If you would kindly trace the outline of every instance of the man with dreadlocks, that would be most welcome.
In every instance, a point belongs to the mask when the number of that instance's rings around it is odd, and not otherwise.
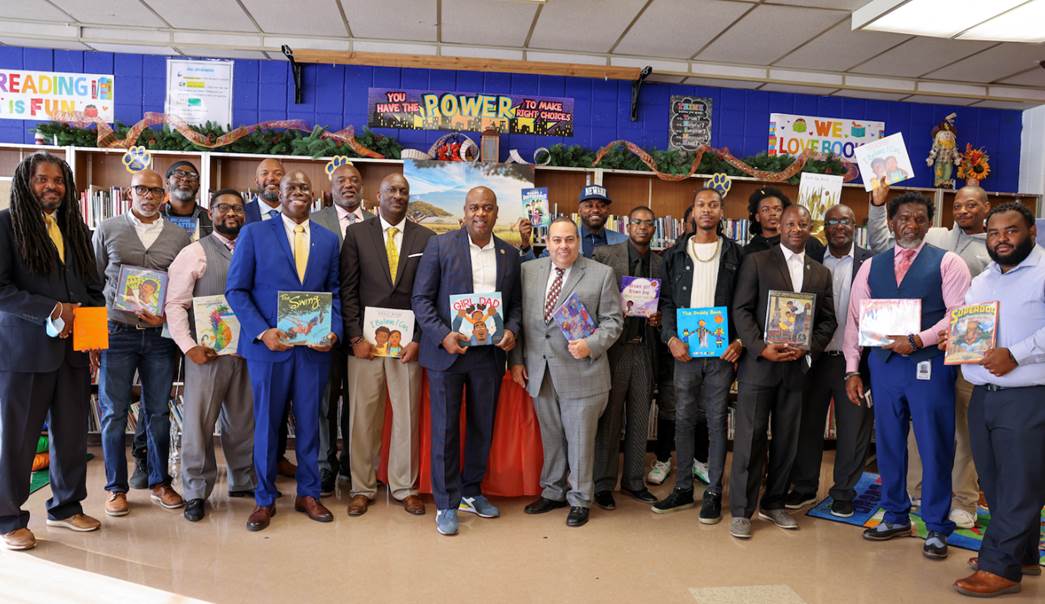
[[[19,509],[29,496],[30,477],[38,433],[49,416],[50,446],[50,479],[53,496],[47,501],[48,525],[84,532],[98,530],[100,522],[84,514],[80,502],[86,498],[86,428],[90,391],[89,355],[72,349],[73,309],[78,306],[102,306],[104,300],[87,229],[78,211],[72,173],[63,159],[37,153],[22,160],[14,172],[9,210],[0,211],[0,351],[0,436],[0,534],[7,549],[30,550],[37,542],[28,527],[29,513]]]

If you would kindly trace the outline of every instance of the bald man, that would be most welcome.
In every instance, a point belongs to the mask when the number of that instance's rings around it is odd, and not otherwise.
[[[174,377],[177,348],[172,340],[162,336],[164,318],[159,308],[136,307],[134,311],[117,310],[114,305],[123,292],[118,291],[121,269],[126,266],[165,272],[181,250],[191,243],[186,230],[162,219],[161,208],[164,198],[164,180],[158,173],[146,169],[133,175],[130,182],[131,210],[121,215],[104,221],[94,234],[93,243],[99,273],[105,276],[105,294],[109,320],[109,348],[100,354],[99,393],[102,415],[102,444],[105,461],[107,500],[104,511],[114,517],[127,515],[129,511],[126,495],[128,488],[125,436],[128,412],[131,404],[133,379],[137,371],[141,384],[141,401],[138,422],[144,422],[147,439],[148,479],[152,501],[168,509],[180,508],[183,504],[182,498],[171,486],[171,478],[167,471],[170,439],[169,398]]]
[[[378,356],[377,344],[364,338],[363,321],[367,308],[410,310],[415,275],[432,231],[406,219],[409,199],[409,184],[402,174],[390,174],[382,180],[378,191],[379,215],[347,228],[341,252],[342,296],[346,337],[353,350],[348,360],[350,420],[349,433],[351,488],[350,516],[363,516],[377,492],[376,472],[383,428],[386,395],[392,402],[393,418],[388,465],[388,488],[409,514],[423,515],[426,509],[415,487],[419,473],[418,437],[421,371],[417,361],[421,330],[415,325],[412,339],[404,342],[399,358]]]
[[[958,254],[966,264],[973,278],[982,273],[991,261],[987,250],[985,222],[990,206],[987,194],[980,186],[964,186],[956,192],[953,204],[954,225],[950,227],[931,227],[924,239],[925,243]],[[975,525],[979,488],[969,439],[967,412],[972,393],[972,385],[964,379],[962,372],[958,372],[955,389],[956,409],[955,436],[955,454],[952,475],[952,495],[950,518],[959,528],[971,528]],[[887,225],[885,204],[888,197],[888,187],[878,187],[872,196],[868,219],[869,236],[872,252],[876,254],[894,247],[894,238]],[[908,444],[909,458],[908,491],[917,506],[921,499],[922,464],[912,431],[909,435]]]
[[[245,206],[246,216],[246,223],[251,223],[270,219],[279,215],[281,211],[280,196],[280,183],[286,172],[282,162],[273,158],[268,158],[261,161],[256,169],[255,182],[257,192],[254,199]]]

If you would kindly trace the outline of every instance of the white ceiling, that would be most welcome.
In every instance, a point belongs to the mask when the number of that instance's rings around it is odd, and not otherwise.
[[[282,58],[278,48],[286,42],[296,49],[352,50],[628,66],[653,65],[654,80],[852,97],[1024,107],[1045,103],[1045,70],[1037,65],[1045,59],[1045,45],[948,40],[851,29],[850,13],[870,0],[546,0],[253,0],[0,0],[0,44],[60,48],[246,58]]]

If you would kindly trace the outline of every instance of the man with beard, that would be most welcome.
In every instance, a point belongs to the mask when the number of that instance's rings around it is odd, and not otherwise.
[[[628,240],[627,235],[606,229],[605,227],[612,201],[608,196],[607,189],[601,185],[588,185],[583,188],[579,198],[578,212],[581,220],[580,231],[581,255],[586,258],[592,258],[595,248],[604,245],[609,245],[622,243]],[[523,261],[534,259],[532,248],[528,248],[522,257]],[[549,253],[547,247],[540,256],[545,257]],[[529,242],[528,234],[523,241]]]
[[[319,407],[329,372],[330,350],[342,333],[337,237],[323,228],[314,228],[309,219],[313,196],[310,180],[304,172],[294,171],[284,176],[280,184],[281,215],[270,221],[246,225],[239,237],[228,273],[226,296],[241,325],[238,353],[246,359],[253,393],[255,427],[253,456],[256,472],[255,508],[247,522],[247,530],[258,531],[266,529],[276,511],[277,431],[291,399],[296,428],[297,494],[293,508],[317,522],[332,522],[333,516],[320,502],[320,485],[318,463]],[[331,293],[331,330],[319,344],[292,347],[286,344],[287,334],[277,327],[278,298],[281,290]]]
[[[160,209],[165,219],[185,229],[193,242],[209,235],[213,229],[213,224],[207,210],[200,206],[196,200],[200,185],[200,179],[196,167],[188,161],[177,161],[170,166],[165,174],[168,202]]]
[[[934,211],[931,200],[913,191],[888,200],[887,212],[896,241],[895,248],[880,253],[862,265],[852,286],[843,348],[846,361],[846,391],[851,404],[865,405],[863,379],[859,371],[861,352],[859,344],[860,302],[866,299],[921,299],[920,332],[907,334],[889,334],[891,343],[871,350],[868,359],[875,414],[877,460],[882,482],[881,503],[886,515],[880,524],[863,532],[865,540],[882,541],[909,534],[911,502],[906,489],[908,428],[913,423],[917,446],[922,455],[924,469],[921,514],[929,531],[923,546],[923,555],[933,560],[947,557],[946,539],[956,525],[948,518],[951,498],[951,471],[954,458],[955,418],[954,392],[956,368],[944,364],[944,355],[936,347],[941,329],[947,329],[949,310],[962,305],[970,280],[969,270],[959,255],[924,243]]]
[[[464,228],[428,239],[413,287],[412,306],[421,332],[420,363],[428,372],[431,407],[431,437],[432,487],[437,509],[436,526],[439,534],[452,535],[458,531],[457,510],[488,518],[499,517],[499,510],[481,493],[480,486],[486,473],[500,388],[506,365],[506,353],[514,348],[521,325],[520,259],[513,247],[492,234],[499,213],[495,192],[486,187],[474,187],[464,198]],[[458,331],[452,329],[450,295],[482,293],[501,293],[504,333],[493,346],[474,346]],[[487,338],[486,313],[475,311],[474,338]],[[463,460],[461,454],[461,404],[467,391],[466,438]]]
[[[170,266],[168,290],[165,307],[170,334],[187,359],[185,366],[181,478],[186,505],[183,516],[194,523],[205,516],[204,502],[212,492],[217,476],[213,438],[214,428],[220,414],[221,423],[220,436],[228,472],[228,487],[231,496],[249,496],[254,489],[253,446],[254,425],[250,382],[245,359],[235,354],[219,354],[199,339],[193,307],[193,298],[205,296],[223,296],[233,249],[244,220],[244,202],[235,189],[222,189],[211,196],[210,212],[214,232],[183,249]]]
[[[49,471],[52,496],[47,502],[47,525],[82,532],[98,530],[101,522],[84,514],[80,501],[86,498],[86,425],[90,400],[90,372],[87,353],[74,351],[71,336],[76,306],[103,306],[102,282],[97,272],[87,229],[79,213],[72,173],[65,161],[46,154],[31,154],[17,165],[11,185],[11,207],[0,212],[0,460],[0,538],[8,550],[27,550],[36,546],[36,538],[28,527],[29,513],[20,509],[29,497],[30,479],[38,434],[47,419],[50,445]]]
[[[133,205],[129,212],[102,222],[94,234],[93,242],[98,271],[104,275],[109,322],[109,349],[101,352],[98,384],[102,415],[102,445],[105,461],[106,489],[110,494],[105,506],[106,513],[111,516],[125,516],[129,510],[126,497],[128,489],[125,437],[127,414],[131,403],[133,378],[137,371],[141,384],[141,401],[138,422],[146,424],[148,459],[148,482],[152,501],[168,509],[180,508],[184,503],[182,498],[171,486],[171,478],[167,472],[170,438],[169,398],[176,365],[176,349],[172,340],[162,336],[164,318],[143,310],[134,313],[113,309],[122,266],[138,267],[165,272],[179,252],[191,242],[186,231],[162,219],[160,211],[164,193],[163,181],[159,174],[150,170],[143,170],[132,175],[130,190]]]
[[[1042,574],[1039,564],[1040,511],[1045,504],[1045,363],[1045,250],[1035,244],[1037,233],[1033,214],[1019,202],[1007,202],[991,209],[987,218],[987,248],[993,261],[973,282],[965,297],[965,305],[999,301],[997,342],[980,363],[962,365],[962,373],[974,386],[968,416],[973,455],[992,517],[977,557],[968,561],[975,574],[954,583],[956,590],[964,595],[988,597],[1019,591],[1022,576]]]
[[[320,454],[319,458],[322,496],[333,494],[335,479],[339,472],[342,478],[347,480],[350,476],[349,461],[349,420],[347,370],[348,346],[343,342],[339,342],[332,350],[331,369],[328,386],[321,405],[321,420],[325,421],[320,430]],[[358,169],[352,164],[345,164],[333,171],[331,178],[331,192],[334,206],[324,208],[313,214],[311,220],[338,235],[339,243],[343,243],[346,229],[351,225],[373,217],[372,213],[363,208],[364,190],[362,177]],[[340,465],[337,454],[337,439],[339,426],[343,441]],[[343,403],[339,422],[338,416],[338,400]]]
[[[954,224],[951,228],[931,227],[925,235],[925,242],[938,248],[959,254],[973,277],[980,274],[990,261],[986,246],[985,219],[990,207],[986,192],[978,186],[966,186],[956,191],[953,204]],[[979,488],[970,446],[966,418],[973,387],[958,371],[955,389],[955,452],[952,473],[952,491],[950,519],[960,528],[971,528],[975,525],[976,509],[979,498]],[[868,214],[869,239],[872,252],[877,254],[894,246],[894,239],[886,223],[886,203],[889,187],[883,184],[873,191]],[[907,488],[913,500],[920,503],[922,486],[922,462],[912,434],[908,439],[909,454]]]
[[[280,184],[286,172],[282,162],[273,158],[268,158],[261,161],[256,169],[256,181],[257,193],[252,201],[245,206],[247,224],[270,219],[278,216],[281,211],[280,192]]]

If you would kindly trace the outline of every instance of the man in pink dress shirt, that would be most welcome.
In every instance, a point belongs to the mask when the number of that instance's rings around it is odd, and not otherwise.
[[[906,489],[908,427],[912,423],[924,466],[921,514],[929,531],[922,549],[925,556],[936,560],[947,556],[946,538],[956,527],[949,517],[951,494],[951,473],[955,449],[955,367],[944,365],[942,352],[936,347],[939,331],[948,325],[948,311],[962,304],[972,278],[966,264],[957,254],[923,243],[934,216],[931,200],[913,191],[888,200],[887,217],[895,238],[895,248],[883,251],[861,266],[852,286],[843,348],[846,361],[846,388],[851,404],[865,404],[865,386],[858,370],[859,358],[860,303],[866,299],[921,299],[920,331],[888,333],[889,344],[870,350],[869,362],[876,426],[877,459],[882,482],[881,503],[886,515],[880,524],[863,532],[865,540],[880,541],[911,533],[911,502]]]
[[[182,484],[187,503],[184,512],[185,519],[195,522],[205,517],[204,502],[212,492],[217,476],[213,437],[216,421],[221,419],[221,440],[228,470],[229,496],[248,497],[253,495],[255,480],[252,452],[254,428],[252,391],[245,359],[235,354],[238,324],[228,318],[230,311],[224,296],[227,273],[236,238],[245,220],[244,203],[238,191],[224,189],[212,194],[209,213],[214,226],[213,233],[184,248],[170,265],[168,290],[165,308],[169,329],[175,342],[186,356],[182,446]],[[207,304],[207,317],[194,317],[193,300],[204,296],[222,296]]]

